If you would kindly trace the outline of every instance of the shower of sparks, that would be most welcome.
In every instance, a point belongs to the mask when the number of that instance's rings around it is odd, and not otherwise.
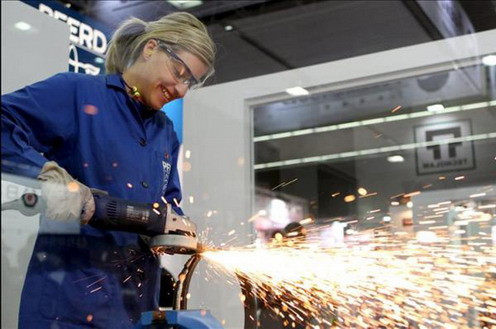
[[[93,105],[88,104],[86,105],[85,105],[83,109],[84,113],[88,114],[89,115],[97,115],[98,113],[98,109],[97,107]]]
[[[100,290],[101,289],[102,289],[101,285],[100,287],[94,289],[89,292],[92,293],[93,293]]]
[[[357,198],[353,195],[347,195],[346,197],[345,195],[344,201],[347,202],[352,202]]]
[[[390,111],[393,113],[401,109],[402,107],[403,106],[399,105],[397,106]]]
[[[359,198],[360,199],[366,198],[378,195],[378,193],[376,192],[372,192],[364,195],[360,195]]]
[[[88,288],[96,284],[105,280],[106,276],[104,276],[104,277],[91,283],[86,286]]]
[[[404,197],[407,198],[419,195],[421,194],[421,191],[415,191],[410,193],[404,194]]]
[[[288,185],[289,185],[297,181],[299,179],[297,178],[294,179],[288,182],[283,182],[276,186],[271,189],[274,190],[285,187]]]
[[[490,237],[482,235],[454,243],[450,231],[446,228],[441,231],[428,231],[413,238],[403,234],[395,234],[382,231],[369,242],[358,241],[334,248],[322,247],[320,239],[292,240],[286,241],[279,239],[266,246],[248,246],[206,250],[203,255],[215,270],[234,274],[253,287],[251,291],[266,308],[288,328],[301,325],[310,328],[496,328],[496,247],[491,245]],[[239,296],[242,302],[247,298]]]

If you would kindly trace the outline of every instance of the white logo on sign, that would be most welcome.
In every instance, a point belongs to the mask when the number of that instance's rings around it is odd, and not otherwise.
[[[469,120],[450,122],[437,124],[420,126],[415,128],[415,138],[416,142],[420,142],[429,143],[429,146],[416,148],[417,157],[417,170],[419,174],[424,174],[451,171],[471,169],[475,167],[475,163],[472,142],[459,140],[460,138],[471,135],[471,129]]]

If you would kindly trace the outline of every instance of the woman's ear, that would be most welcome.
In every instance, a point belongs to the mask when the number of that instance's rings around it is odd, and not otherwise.
[[[151,56],[155,50],[158,45],[157,41],[153,39],[149,39],[143,48],[142,55],[145,60],[149,60]]]

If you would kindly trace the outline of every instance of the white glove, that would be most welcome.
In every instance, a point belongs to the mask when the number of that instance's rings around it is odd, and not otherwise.
[[[51,219],[62,221],[80,221],[81,224],[87,224],[93,215],[95,210],[95,205],[92,193],[90,189],[76,180],[64,169],[59,166],[56,162],[50,161],[44,165],[38,177],[39,180],[43,181],[41,188],[42,196],[46,204],[45,216]]]

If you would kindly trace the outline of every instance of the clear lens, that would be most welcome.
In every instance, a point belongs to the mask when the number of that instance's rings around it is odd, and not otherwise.
[[[174,52],[174,51],[165,44],[159,40],[157,40],[159,47],[167,53],[170,57],[173,68],[174,75],[175,75],[177,80],[181,81],[183,84],[187,85],[189,89],[193,89],[198,87],[201,85],[198,81],[193,75],[191,71],[187,66]]]

